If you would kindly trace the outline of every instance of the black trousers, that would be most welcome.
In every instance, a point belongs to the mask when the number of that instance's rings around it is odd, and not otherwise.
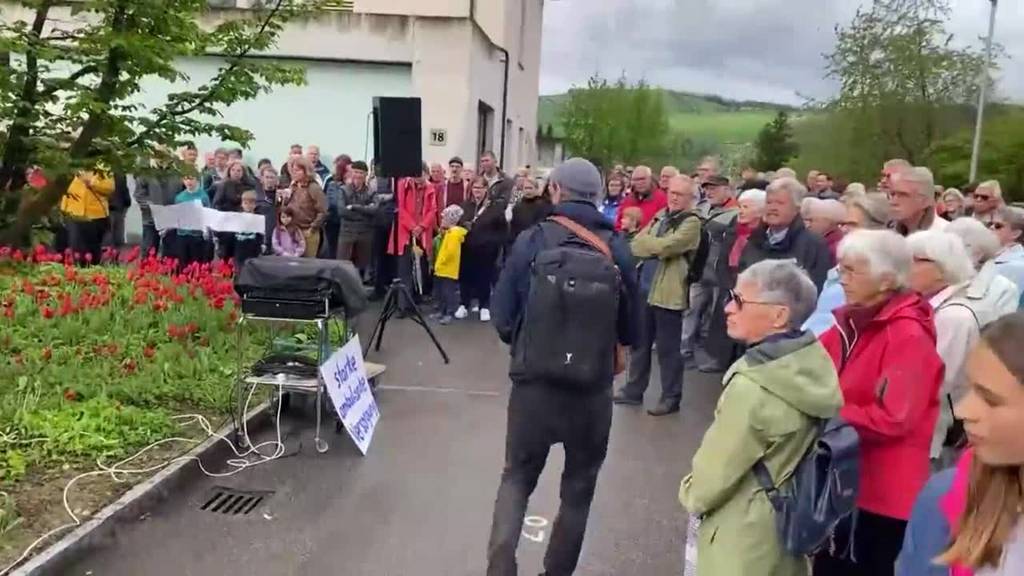
[[[496,265],[500,254],[500,246],[463,246],[460,267],[460,280],[461,304],[469,308],[473,299],[477,299],[482,309],[489,308],[492,288],[495,278]]]
[[[247,260],[259,257],[262,253],[264,244],[261,237],[241,239],[236,238],[235,247],[235,265],[236,271],[240,271]]]
[[[68,220],[66,224],[69,247],[77,257],[80,263],[86,263],[99,264],[102,256],[102,243],[109,224],[108,218],[89,220]]]
[[[395,257],[387,253],[391,223],[383,225],[376,225],[374,229],[372,252],[373,263],[370,268],[375,292],[378,296],[383,297],[395,276]]]
[[[606,455],[612,417],[611,389],[588,395],[553,388],[543,384],[514,385],[509,399],[505,463],[495,505],[488,552],[487,576],[517,576],[516,551],[522,530],[529,499],[544,468],[551,445],[562,443],[565,454],[565,465],[561,480],[560,507],[552,529],[544,564],[547,576],[569,576],[575,571],[583,542],[598,475]]]
[[[907,521],[883,516],[858,509],[855,518],[840,523],[833,536],[834,546],[829,547],[835,550],[838,557],[833,557],[827,549],[815,556],[813,563],[813,574],[832,576],[890,576],[894,574],[896,560],[902,548]],[[849,549],[849,554],[842,553]],[[852,549],[850,546],[852,536]]]
[[[198,262],[202,263],[209,262],[212,255],[210,244],[202,235],[192,235],[179,233],[176,237],[174,243],[174,252],[177,257],[180,269],[182,269],[193,263]]]
[[[644,304],[641,316],[639,341],[631,350],[629,365],[629,378],[622,392],[631,398],[642,399],[649,385],[653,352],[652,348],[656,345],[662,386],[661,401],[676,404],[681,402],[685,363],[680,347],[680,342],[683,325],[683,314],[677,310],[670,310]]]
[[[322,257],[326,259],[338,259],[338,248],[341,226],[340,220],[328,219],[325,223],[323,229],[322,250],[323,254]]]
[[[438,312],[443,316],[452,316],[456,311],[459,303],[458,292],[458,281],[453,279],[434,276],[434,291],[436,303],[438,307]]]

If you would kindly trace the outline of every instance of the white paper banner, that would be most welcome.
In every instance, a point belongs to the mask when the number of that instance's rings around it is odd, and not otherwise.
[[[219,232],[266,234],[266,219],[263,215],[234,212],[222,212],[204,207],[200,204],[191,202],[166,206],[150,205],[152,212],[155,227],[160,231],[173,229],[194,230],[203,230],[208,229]]]
[[[321,373],[329,394],[341,421],[363,455],[368,451],[380,414],[367,378],[359,339],[356,335],[343,347],[333,354],[329,360],[321,367]]]

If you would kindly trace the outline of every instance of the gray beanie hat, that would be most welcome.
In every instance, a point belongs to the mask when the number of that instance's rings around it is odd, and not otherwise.
[[[550,177],[550,181],[559,185],[572,198],[594,202],[600,196],[603,186],[599,170],[590,162],[581,158],[572,158],[555,168]]]

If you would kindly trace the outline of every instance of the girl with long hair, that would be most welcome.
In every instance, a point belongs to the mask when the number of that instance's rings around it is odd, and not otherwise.
[[[967,393],[956,405],[956,415],[962,419],[971,448],[965,453],[956,467],[935,475],[922,491],[914,507],[897,568],[898,576],[1006,576],[1024,574],[1024,412],[1024,357],[1020,353],[1020,342],[1024,340],[1024,313],[1019,312],[996,320],[982,331],[980,341],[969,354],[966,365]]]

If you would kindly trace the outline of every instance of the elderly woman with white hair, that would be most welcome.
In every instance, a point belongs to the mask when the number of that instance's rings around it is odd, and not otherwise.
[[[966,297],[973,301],[982,301],[987,308],[993,310],[998,317],[1012,313],[1018,309],[1022,292],[1014,282],[1000,274],[995,261],[1002,248],[998,236],[979,220],[972,218],[960,218],[950,223],[946,230],[960,237],[967,249],[978,272],[966,290]]]
[[[1022,242],[1024,238],[1024,209],[1008,206],[1002,206],[995,214],[989,226],[997,236],[1002,247],[994,260],[994,264],[998,273],[1014,282],[1024,293],[1024,246]]]
[[[933,309],[920,295],[907,289],[913,256],[905,238],[889,230],[858,230],[845,237],[839,248],[840,280],[848,303],[835,311],[836,325],[820,337],[838,372],[845,403],[839,415],[856,429],[861,439],[860,478],[856,515],[837,526],[830,547],[815,556],[813,574],[881,576],[892,575],[915,497],[929,479],[929,448],[938,412],[938,392],[943,378],[943,364],[937,353]]]
[[[941,216],[947,220],[951,221],[967,215],[967,209],[964,195],[957,188],[947,188],[942,195],[942,203],[944,211]]]
[[[845,199],[845,216],[839,226],[845,235],[861,229],[884,229],[888,226],[889,218],[888,200],[886,195],[874,193]],[[845,295],[840,281],[839,267],[837,266],[829,270],[825,283],[819,296],[816,310],[804,325],[805,329],[820,335],[832,327],[835,323],[833,311],[845,304]]]
[[[939,469],[951,461],[960,439],[951,437],[946,441],[948,432],[954,421],[953,405],[962,394],[966,356],[978,341],[981,328],[994,318],[993,311],[987,309],[984,302],[967,298],[965,293],[970,281],[976,274],[972,261],[961,239],[950,232],[922,231],[913,234],[907,238],[913,258],[909,284],[912,290],[928,299],[935,312],[935,322],[937,342],[936,349],[945,366],[943,381],[939,395],[939,414],[931,446],[931,457]],[[943,454],[943,447],[951,449]]]
[[[726,368],[734,361],[739,352],[737,345],[726,333],[726,320],[725,309],[728,292],[735,286],[739,269],[740,258],[753,232],[760,226],[766,203],[766,191],[759,189],[749,189],[742,192],[738,199],[739,210],[733,224],[725,231],[721,252],[723,256],[715,264],[719,295],[711,312],[708,335],[704,347],[711,361],[704,371],[709,371],[713,368]]]
[[[847,208],[842,202],[832,199],[822,199],[810,198],[814,201],[810,205],[809,213],[805,220],[805,224],[809,230],[821,236],[825,240],[834,261],[838,245],[844,235],[841,226],[845,222],[847,214]]]
[[[773,507],[752,471],[756,462],[763,462],[773,479],[789,478],[817,431],[817,422],[835,417],[842,403],[836,371],[828,355],[812,334],[798,330],[814,307],[816,288],[805,272],[790,260],[767,260],[753,265],[740,275],[727,305],[728,335],[750,348],[726,373],[714,417],[692,461],[692,471],[681,483],[679,499],[690,514],[702,516],[697,542],[699,575],[719,576],[738,575],[807,576],[809,567],[805,558],[790,555],[782,548],[777,534]]]

